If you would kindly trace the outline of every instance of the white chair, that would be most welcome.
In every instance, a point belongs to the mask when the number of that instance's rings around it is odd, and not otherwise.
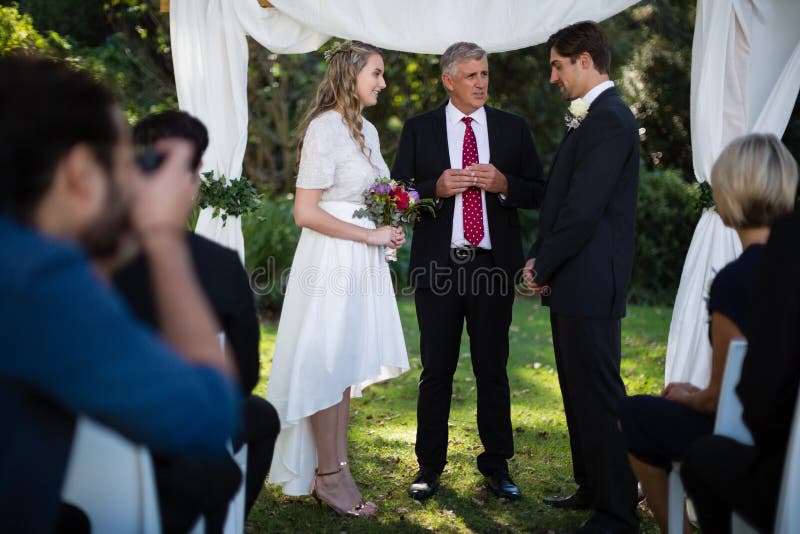
[[[93,534],[159,534],[161,530],[155,481],[151,456],[146,448],[134,444],[119,434],[82,415],[78,420],[62,493],[63,500],[82,509],[88,515]]]
[[[225,534],[240,534],[244,532],[245,522],[245,491],[246,485],[248,445],[245,443],[233,457],[242,472],[242,482],[234,498],[230,503],[225,528]]]
[[[232,453],[232,446],[229,442],[228,447],[232,454],[235,461],[242,473],[242,481],[234,497],[230,502],[226,519],[223,529],[223,534],[242,534],[244,531],[245,515],[245,498],[246,476],[247,452],[248,448],[246,443],[242,445],[239,451],[235,454]],[[205,530],[204,518],[202,516],[191,530],[192,534],[204,534]],[[225,356],[226,336],[223,330],[218,335],[220,346],[223,356]]]
[[[799,391],[794,414],[791,433],[787,449],[777,515],[774,530],[775,534],[794,534],[800,531],[800,393]]]
[[[714,433],[732,438],[745,444],[753,444],[752,436],[742,420],[742,405],[734,390],[740,379],[742,366],[747,350],[747,342],[743,339],[735,339],[730,342],[721,385],[715,421]],[[674,462],[669,479],[668,530],[668,534],[681,534],[683,530],[683,515],[686,504],[685,491],[680,476],[680,462]],[[749,528],[735,513],[731,528],[734,533],[746,534]]]

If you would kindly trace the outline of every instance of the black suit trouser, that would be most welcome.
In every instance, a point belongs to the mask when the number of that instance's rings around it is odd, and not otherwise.
[[[228,457],[216,463],[212,463],[161,455],[154,455],[155,471],[163,529],[165,533],[189,531],[201,515],[205,520],[206,532],[221,532],[231,499],[235,496],[242,478],[241,472],[233,459]],[[249,513],[264,483],[270,467],[275,441],[280,429],[280,423],[277,413],[270,403],[258,396],[250,395],[243,399],[243,428],[241,436],[235,445],[237,451],[243,442],[248,444],[247,469],[245,484],[245,515]]]
[[[491,253],[482,252],[461,262],[453,261],[444,275],[435,279],[431,288],[417,288],[415,298],[420,334],[420,350],[423,369],[420,377],[417,416],[416,454],[421,468],[441,473],[446,463],[448,435],[448,422],[451,402],[453,378],[459,358],[462,333],[465,319],[469,337],[471,360],[477,389],[477,424],[484,451],[477,457],[478,469],[485,475],[508,471],[507,460],[513,456],[514,449],[510,413],[510,393],[506,367],[509,354],[508,330],[511,322],[514,293],[513,283],[502,270],[494,267]]]
[[[191,459],[153,454],[162,528],[164,534],[189,532],[201,516],[205,519],[205,532],[212,534],[221,533],[227,516],[229,502],[235,496],[242,479],[241,472],[232,457],[228,456],[217,462],[207,462]]]
[[[781,452],[762,456],[755,447],[742,444],[732,439],[722,436],[712,435],[700,439],[691,446],[681,465],[681,475],[688,495],[692,498],[703,532],[710,534],[729,533],[731,528],[731,514],[734,510],[761,532],[772,532],[777,509],[785,453]]]
[[[637,495],[636,482],[628,462],[622,435],[618,427],[617,406],[626,393],[620,374],[621,344],[621,327],[619,319],[602,319],[567,316],[550,311],[550,318],[556,363],[569,434],[575,480],[592,504],[592,508],[605,520],[622,528],[638,527],[636,512]]]
[[[243,426],[242,435],[235,448],[237,452],[243,443],[247,443],[248,447],[245,487],[245,516],[248,516],[264,484],[270,468],[276,439],[280,431],[280,421],[276,410],[266,399],[255,395],[249,395],[244,399],[243,410]]]

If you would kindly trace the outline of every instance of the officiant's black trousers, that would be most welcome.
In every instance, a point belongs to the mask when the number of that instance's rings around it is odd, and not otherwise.
[[[417,416],[416,454],[421,468],[441,473],[446,463],[448,439],[448,422],[453,391],[453,378],[459,359],[462,333],[465,320],[469,337],[470,353],[477,394],[477,425],[484,452],[477,457],[478,469],[486,476],[507,470],[507,460],[513,456],[514,449],[510,413],[510,393],[506,368],[509,352],[508,333],[511,321],[514,292],[513,284],[501,270],[494,267],[491,252],[485,251],[452,263],[449,269],[429,288],[416,288],[415,299],[420,335],[420,350],[423,369],[420,377]],[[462,394],[468,394],[470,383],[460,387]]]
[[[591,499],[593,509],[608,523],[620,525],[620,530],[638,526],[636,511],[637,496],[636,483],[628,461],[622,435],[617,425],[619,401],[625,396],[625,388],[620,375],[621,341],[621,327],[619,319],[600,319],[568,316],[551,311],[550,317],[556,363],[569,434],[575,480],[582,492]]]

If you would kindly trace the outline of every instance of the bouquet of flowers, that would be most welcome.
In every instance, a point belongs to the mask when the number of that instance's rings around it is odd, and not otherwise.
[[[361,218],[369,218],[378,226],[395,226],[417,222],[424,209],[435,216],[434,203],[432,199],[420,199],[418,192],[387,177],[379,177],[371,187],[364,192],[364,202],[366,207],[355,211],[353,216]],[[397,253],[395,249],[387,247],[384,250],[386,261],[397,261]]]

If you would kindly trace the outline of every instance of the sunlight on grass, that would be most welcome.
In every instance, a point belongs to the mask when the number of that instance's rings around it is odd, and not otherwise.
[[[585,512],[563,512],[544,506],[542,497],[573,492],[570,451],[552,346],[548,310],[529,300],[516,301],[510,336],[511,357],[508,363],[516,455],[510,462],[511,473],[524,495],[521,502],[511,503],[498,500],[484,489],[482,478],[474,462],[481,449],[476,423],[476,395],[466,334],[462,337],[461,358],[454,382],[447,466],[438,495],[423,505],[407,497],[406,487],[417,468],[414,450],[416,427],[416,390],[420,367],[417,326],[413,300],[401,299],[399,304],[412,370],[396,379],[369,387],[361,398],[352,400],[350,442],[352,471],[366,497],[380,505],[379,515],[368,519],[340,518],[328,509],[319,509],[312,497],[285,497],[276,486],[266,485],[248,521],[247,532],[455,532],[556,531],[577,526],[588,516]],[[663,385],[664,358],[671,311],[665,308],[631,307],[627,318],[623,320],[623,346],[622,375],[629,393],[658,393]],[[261,329],[262,378],[256,391],[264,395],[278,325],[268,324]],[[657,530],[648,511],[642,510],[642,533]]]

